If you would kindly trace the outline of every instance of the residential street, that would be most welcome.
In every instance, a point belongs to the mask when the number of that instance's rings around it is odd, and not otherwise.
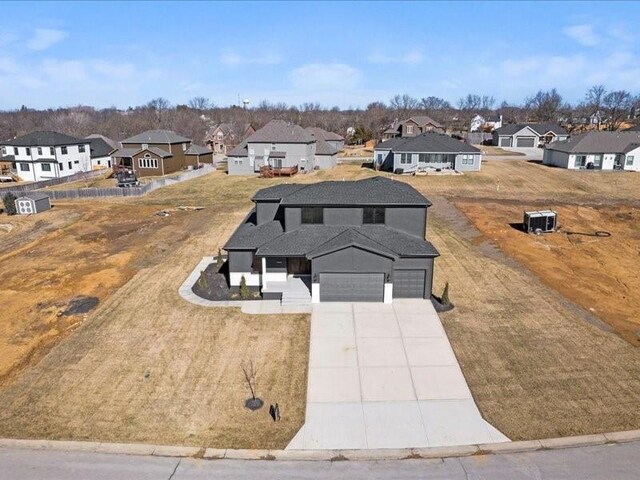
[[[73,452],[0,449],[0,480],[121,480],[125,479],[154,480],[237,479],[241,478],[280,479],[304,479],[345,478],[350,480],[367,479],[429,479],[474,480],[487,479],[496,480],[543,479],[566,480],[618,480],[637,479],[640,468],[640,442],[624,444],[510,454],[478,456],[447,459],[389,461],[381,462],[326,462],[211,460],[182,459]]]

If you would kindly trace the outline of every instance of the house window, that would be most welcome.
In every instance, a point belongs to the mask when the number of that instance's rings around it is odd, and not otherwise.
[[[323,207],[303,207],[301,213],[301,224],[323,224]]]
[[[79,164],[80,163],[79,160],[75,160],[74,163],[75,164]]]
[[[363,210],[363,224],[385,224],[385,207],[365,207]]]
[[[408,153],[402,153],[400,159],[400,163],[403,164],[411,164],[412,162],[412,154]]]
[[[220,140],[224,139],[223,138],[223,134],[222,132],[218,132],[217,134],[217,138]]]
[[[474,155],[468,154],[470,155],[465,154],[463,155],[462,156],[462,164],[465,165],[473,165],[474,163]]]
[[[28,163],[20,163],[20,170],[23,171],[30,171],[30,168]]]
[[[634,161],[634,156],[626,156],[626,165],[628,166],[632,166]]]
[[[602,159],[602,155],[594,155],[594,159],[593,163],[594,167],[601,167]]]
[[[187,150],[187,143],[183,143],[182,146],[182,150],[185,151]]]
[[[18,156],[19,154],[19,149],[18,147],[14,147],[14,155]]]
[[[276,145],[277,144],[273,143],[271,145],[271,151],[275,151],[276,149]]]
[[[38,155],[42,155],[42,149],[41,147],[37,147],[37,153]]]
[[[85,145],[79,145],[78,148],[79,153],[84,153],[85,151]]]
[[[262,262],[260,257],[254,255],[251,267],[251,272],[254,273],[261,273],[262,271]]]
[[[406,130],[407,128],[407,134],[413,134],[414,130],[413,125],[407,125]]]
[[[50,147],[49,149],[50,151],[50,155],[53,155],[51,156],[55,155],[55,151],[54,147]]]
[[[26,150],[26,155],[31,155],[31,151],[30,147],[26,147],[25,152]]]
[[[141,143],[141,149],[148,149],[148,145],[147,143],[143,143],[142,145]]]
[[[242,165],[243,163],[242,159],[240,158],[234,158],[233,160],[233,164],[236,165]]]
[[[62,146],[61,149],[61,154],[63,155],[67,155],[68,151],[67,153],[67,148],[66,146]]]
[[[585,167],[586,165],[587,156],[585,155],[577,155],[575,158],[575,166],[578,167]]]
[[[377,162],[380,163],[383,161],[383,157],[384,157],[382,153],[378,153],[377,156]]]
[[[47,163],[42,163],[41,166],[41,170],[44,172],[50,172],[51,170],[51,164]]]
[[[6,147],[2,147],[2,155],[6,155],[7,153],[7,149]]]
[[[68,163],[68,167],[70,170],[73,169],[73,164],[70,160]]]
[[[61,171],[65,170],[64,169],[63,163],[58,163],[59,169]]]
[[[428,161],[428,154],[418,154],[418,157],[419,163],[427,163]]]
[[[279,169],[282,168],[282,159],[280,158],[275,158],[273,159],[269,159],[269,164],[270,162],[271,167]],[[301,163],[305,160],[301,159]]]
[[[157,169],[158,167],[158,160],[155,158],[150,158],[148,154],[144,156],[146,157],[139,158],[139,167],[142,168],[152,168]]]

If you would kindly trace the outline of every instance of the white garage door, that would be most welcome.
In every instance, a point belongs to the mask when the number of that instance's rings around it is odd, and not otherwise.
[[[530,148],[535,146],[535,137],[518,137],[516,140],[516,146],[519,147],[528,147]]]
[[[500,146],[505,147],[511,147],[512,145],[512,138],[510,137],[502,137],[504,138],[500,138]]]
[[[383,302],[384,298],[384,274],[380,273],[320,273],[320,302]]]

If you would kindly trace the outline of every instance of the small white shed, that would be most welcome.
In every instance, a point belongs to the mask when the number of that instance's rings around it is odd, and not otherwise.
[[[17,198],[15,202],[17,213],[21,215],[26,215],[35,214],[50,209],[51,205],[49,197],[43,193],[33,192]]]

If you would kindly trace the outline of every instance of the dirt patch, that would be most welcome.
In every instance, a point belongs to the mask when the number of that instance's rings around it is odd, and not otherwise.
[[[553,208],[558,211],[560,231],[552,234],[531,235],[512,227],[522,216],[523,210],[532,208],[526,203],[489,203],[481,204],[461,201],[456,204],[470,218],[486,239],[506,253],[516,259],[537,275],[545,284],[559,291],[567,298],[581,306],[610,325],[625,339],[636,346],[640,345],[640,297],[637,293],[640,289],[640,230],[636,227],[640,222],[640,209],[621,206],[579,206],[554,204]],[[605,231],[611,235],[597,235],[597,231]]]
[[[66,316],[86,314],[92,310],[98,305],[99,301],[98,297],[88,296],[80,296],[72,299],[67,306],[67,308],[61,314]]]

